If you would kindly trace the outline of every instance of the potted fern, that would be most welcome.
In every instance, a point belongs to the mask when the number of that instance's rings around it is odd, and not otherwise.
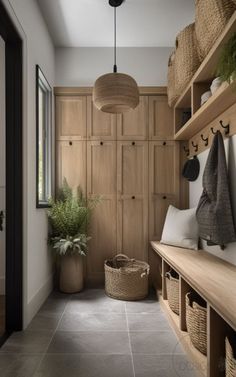
[[[90,238],[87,234],[88,226],[92,210],[98,202],[98,198],[92,199],[85,199],[80,186],[75,194],[64,179],[62,188],[59,190],[57,198],[50,200],[50,207],[48,211],[49,227],[49,242],[60,262],[60,291],[67,293],[73,293],[81,291],[83,288],[83,259],[87,254],[87,245]]]
[[[236,33],[233,33],[233,34],[226,44],[224,46],[220,55],[217,67],[217,74],[220,78],[222,82],[225,81],[229,83],[235,82],[236,78]]]

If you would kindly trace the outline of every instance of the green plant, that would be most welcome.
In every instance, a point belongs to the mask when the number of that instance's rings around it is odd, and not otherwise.
[[[49,242],[58,255],[62,255],[79,253],[77,254],[86,255],[87,249],[87,241],[91,238],[87,236],[87,231],[92,211],[98,203],[100,199],[97,197],[90,199],[85,198],[80,187],[78,187],[77,192],[74,194],[65,179],[56,199],[50,199],[50,207],[48,211],[48,216],[50,229],[49,234]]]
[[[225,44],[223,48],[218,62],[217,69],[217,75],[222,79],[220,80],[230,82],[236,80],[236,34],[235,32],[226,44]]]

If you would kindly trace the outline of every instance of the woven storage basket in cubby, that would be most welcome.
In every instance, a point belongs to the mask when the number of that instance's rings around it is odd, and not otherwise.
[[[187,330],[193,345],[202,353],[205,355],[207,354],[207,310],[205,301],[198,295],[194,292],[189,292],[186,296],[186,316]]]
[[[168,303],[172,311],[179,315],[179,277],[177,273],[175,271],[171,270],[170,272],[167,272],[165,277],[166,281],[166,285],[167,293]]]
[[[234,2],[231,0],[195,0],[195,11],[196,17],[195,21],[198,54],[201,61],[205,58],[214,43],[223,31],[226,25],[233,13],[236,9],[236,0]]]
[[[193,23],[184,28],[177,36],[176,39],[175,65],[175,90],[177,95],[181,95],[186,88],[195,73],[200,65],[197,49],[197,42],[195,30],[195,24]]]
[[[149,265],[145,262],[129,258],[123,254],[118,254],[113,258],[105,261],[104,267],[105,269],[105,290],[107,295],[113,298],[123,300],[139,300],[145,298],[148,294],[148,287]]]
[[[167,79],[168,83],[167,87],[168,103],[170,107],[173,107],[177,101],[179,97],[179,96],[176,91],[175,80],[175,52],[174,52],[170,55],[168,63],[168,72]]]
[[[232,347],[231,342],[227,337],[225,341],[226,357],[225,361],[226,373],[226,377],[236,377],[236,360],[234,351]]]

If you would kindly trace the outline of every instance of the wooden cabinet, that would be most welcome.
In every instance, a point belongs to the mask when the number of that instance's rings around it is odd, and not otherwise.
[[[56,102],[57,158],[56,162],[57,178],[57,187],[61,186],[64,176],[74,190],[79,184],[88,197],[93,197],[97,195],[101,197],[100,202],[93,212],[90,225],[89,234],[92,238],[89,242],[89,251],[86,259],[87,267],[86,279],[95,286],[104,280],[104,260],[119,252],[124,253],[133,258],[144,260],[148,260],[148,241],[160,239],[168,204],[179,205],[179,144],[173,141],[173,124],[172,113],[167,104],[167,97],[163,95],[153,95],[153,89],[148,96],[146,91],[140,97],[140,104],[135,110],[119,115],[107,114],[97,110],[92,103],[91,92],[87,90],[77,95],[76,88],[71,88],[57,95]]]
[[[86,96],[57,96],[56,99],[56,136],[57,140],[81,140],[86,139],[86,117],[87,119],[86,110]]]
[[[116,220],[117,205],[116,196],[117,191],[116,182],[116,162],[117,158],[116,151],[116,141],[95,141],[91,142],[88,142],[87,151],[87,180],[88,184],[87,189],[89,197],[93,197],[98,194],[101,198],[100,202],[92,215],[90,227],[90,234],[92,238],[89,244],[89,251],[87,259],[87,270],[88,280],[93,281],[101,281],[103,278],[104,264],[104,260],[112,256],[116,251],[116,231],[117,227]]]
[[[88,139],[93,140],[116,140],[116,123],[117,125],[116,119],[117,119],[116,115],[105,113],[97,109],[93,104],[91,95],[87,99],[87,113],[88,135]]]
[[[148,222],[148,142],[143,141],[129,142],[118,142],[118,147],[117,180],[118,189],[117,228],[117,248],[119,252],[123,252],[133,258],[147,260]]]
[[[61,141],[57,143],[57,164],[56,168],[57,184],[57,188],[61,186],[65,177],[70,186],[75,190],[76,190],[78,186],[81,186],[83,193],[86,193],[86,141]]]
[[[167,209],[170,204],[177,206],[179,205],[179,146],[177,142],[171,141],[158,141],[154,142],[150,142],[149,147],[149,240],[160,240]]]
[[[146,140],[148,137],[148,96],[140,96],[140,102],[137,108],[129,111],[118,116],[117,135],[117,140]]]
[[[169,108],[166,96],[150,96],[149,99],[149,140],[174,140],[173,111]]]

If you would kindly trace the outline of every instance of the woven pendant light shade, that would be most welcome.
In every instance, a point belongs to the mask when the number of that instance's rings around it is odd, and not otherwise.
[[[139,103],[139,92],[137,84],[135,80],[130,76],[126,74],[120,73],[109,73],[102,76],[97,79],[94,85],[93,92],[93,101],[96,107],[100,110],[104,112],[111,113],[122,113],[131,109],[136,108]]]

